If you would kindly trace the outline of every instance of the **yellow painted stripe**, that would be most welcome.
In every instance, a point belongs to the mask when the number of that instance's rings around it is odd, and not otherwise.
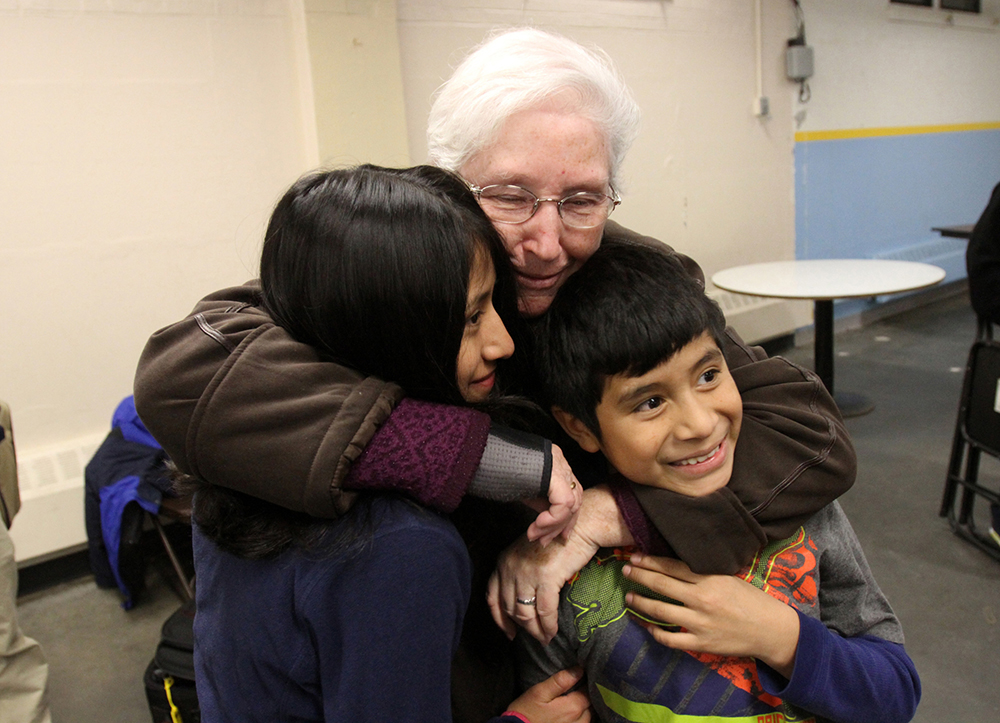
[[[811,131],[795,132],[795,142],[850,139],[910,135],[958,132],[1000,129],[1000,122],[984,122],[978,123],[952,124],[855,129],[831,131]]]
[[[605,703],[611,710],[627,720],[637,723],[792,723],[792,720],[787,718],[781,712],[741,717],[726,717],[676,714],[666,706],[631,701],[598,684],[597,687]],[[813,717],[801,721],[801,723],[816,723]]]

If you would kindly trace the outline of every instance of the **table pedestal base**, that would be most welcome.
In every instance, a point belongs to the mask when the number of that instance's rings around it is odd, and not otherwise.
[[[867,396],[850,392],[835,392],[834,399],[841,412],[843,417],[848,418],[866,415],[874,410],[875,406],[874,402]]]
[[[874,410],[875,406],[871,399],[863,395],[849,392],[834,392],[834,363],[833,344],[834,334],[833,301],[824,299],[814,301],[815,340],[814,345],[814,368],[827,389],[831,392],[843,416],[847,418],[865,415]]]

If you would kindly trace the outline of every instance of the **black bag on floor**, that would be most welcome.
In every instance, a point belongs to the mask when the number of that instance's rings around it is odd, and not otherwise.
[[[165,621],[155,655],[145,672],[144,683],[153,723],[200,723],[200,712],[196,693],[193,657],[193,626],[195,605],[193,600],[185,603]]]

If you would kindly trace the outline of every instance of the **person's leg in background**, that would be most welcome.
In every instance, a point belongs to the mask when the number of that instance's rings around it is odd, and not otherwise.
[[[13,545],[2,517],[0,517],[0,720],[4,723],[52,723],[45,695],[48,672],[48,665],[37,641],[23,635],[17,623],[16,608],[18,577]]]

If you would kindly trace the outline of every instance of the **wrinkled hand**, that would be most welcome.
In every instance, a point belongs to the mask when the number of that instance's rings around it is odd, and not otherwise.
[[[528,505],[540,512],[536,519],[528,528],[527,534],[528,540],[537,541],[544,547],[559,536],[568,537],[576,522],[583,498],[583,488],[576,478],[561,449],[553,443],[552,448],[552,467],[547,500],[528,501]]]
[[[559,592],[566,581],[587,563],[600,547],[632,544],[633,540],[609,489],[602,485],[586,490],[578,521],[568,537],[560,537],[546,547],[522,537],[501,555],[496,570],[490,580],[487,599],[494,619],[510,638],[514,637],[516,626],[520,625],[539,641],[547,644],[558,631]],[[518,604],[516,599],[535,600],[535,605]]]
[[[559,593],[562,587],[597,552],[598,546],[574,533],[568,538],[561,538],[546,547],[522,537],[501,554],[497,567],[489,581],[487,600],[496,623],[512,640],[516,632],[516,624],[525,628],[533,637],[546,644],[553,638],[558,630]],[[519,604],[519,600],[534,600],[534,604]]]
[[[697,575],[682,561],[633,553],[631,562],[622,569],[626,577],[682,604],[678,605],[650,599],[630,592],[626,598],[630,607],[647,618],[683,627],[680,632],[671,632],[651,624],[647,626],[655,639],[666,647],[720,655],[758,658],[789,678],[797,649],[799,629],[798,616],[791,607],[734,575]]]
[[[582,669],[575,668],[561,671],[546,680],[530,688],[508,706],[508,710],[516,711],[533,723],[588,723],[591,719],[588,696],[582,691],[567,692],[580,681],[583,675]]]

